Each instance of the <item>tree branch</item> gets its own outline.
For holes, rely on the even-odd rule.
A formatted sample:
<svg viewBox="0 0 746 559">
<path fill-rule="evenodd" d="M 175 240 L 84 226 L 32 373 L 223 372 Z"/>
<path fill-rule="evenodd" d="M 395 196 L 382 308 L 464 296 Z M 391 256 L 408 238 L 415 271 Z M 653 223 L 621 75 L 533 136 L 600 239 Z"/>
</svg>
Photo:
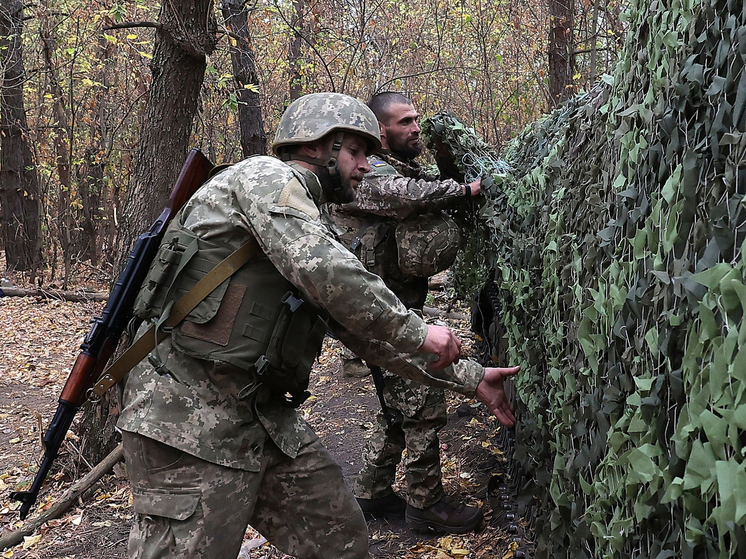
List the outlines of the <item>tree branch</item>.
<svg viewBox="0 0 746 559">
<path fill-rule="evenodd" d="M 123 448 L 121 442 L 107 457 L 92 470 L 67 490 L 58 502 L 40 516 L 26 523 L 22 527 L 0 539 L 0 552 L 22 542 L 25 536 L 29 536 L 37 529 L 50 520 L 61 517 L 75 502 L 81 496 L 104 475 L 110 471 L 116 463 L 123 458 Z"/>
<path fill-rule="evenodd" d="M 163 29 L 162 24 L 156 22 L 142 21 L 135 21 L 131 22 L 128 22 L 106 26 L 101 29 L 106 30 L 112 30 L 133 28 L 142 27 L 146 27 L 159 29 Z"/>
</svg>

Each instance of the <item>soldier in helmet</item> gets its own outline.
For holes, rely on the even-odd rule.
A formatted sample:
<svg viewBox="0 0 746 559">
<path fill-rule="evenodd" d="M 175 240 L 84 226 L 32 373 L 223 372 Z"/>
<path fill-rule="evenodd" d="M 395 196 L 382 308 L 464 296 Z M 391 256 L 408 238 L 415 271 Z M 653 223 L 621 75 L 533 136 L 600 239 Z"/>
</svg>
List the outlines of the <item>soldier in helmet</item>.
<svg viewBox="0 0 746 559">
<path fill-rule="evenodd" d="M 308 559 L 326 557 L 360 559 L 369 556 L 364 516 L 343 480 L 342 472 L 295 409 L 307 397 L 308 375 L 328 327 L 365 358 L 405 376 L 478 396 L 505 423 L 514 421 L 503 390 L 503 379 L 518 369 L 484 369 L 472 362 L 458 359 L 460 341 L 446 328 L 425 325 L 417 315 L 406 310 L 380 279 L 369 272 L 337 241 L 320 221 L 318 206 L 323 201 L 349 201 L 368 166 L 365 156 L 380 147 L 379 130 L 374 114 L 363 103 L 342 94 L 322 93 L 303 96 L 289 106 L 281 119 L 273 146 L 277 158 L 256 156 L 223 170 L 201 187 L 171 223 L 134 306 L 136 316 L 161 325 L 178 299 L 237 247 L 257 245 L 252 258 L 199 303 L 129 375 L 124 391 L 124 408 L 119 420 L 136 516 L 129 540 L 129 557 L 236 558 L 248 523 L 287 554 Z"/>
<path fill-rule="evenodd" d="M 364 176 L 354 201 L 341 205 L 331 204 L 325 207 L 324 216 L 332 221 L 342 242 L 352 249 L 368 269 L 380 276 L 408 308 L 422 309 L 428 290 L 428 277 L 451 266 L 460 245 L 457 225 L 441 210 L 461 203 L 480 193 L 480 179 L 467 185 L 450 179 L 440 180 L 424 172 L 415 159 L 422 151 L 418 114 L 410 99 L 398 93 L 386 92 L 374 96 L 368 104 L 378 120 L 381 129 L 382 149 L 367 159 L 372 170 Z M 381 410 L 377 418 L 377 429 L 367 442 L 363 455 L 363 465 L 356 480 L 353 490 L 363 511 L 372 516 L 405 515 L 408 524 L 417 529 L 431 529 L 443 532 L 461 533 L 473 530 L 483 518 L 479 507 L 465 505 L 445 494 L 441 480 L 438 432 L 447 422 L 445 395 L 442 389 L 383 372 L 384 402 L 392 414 L 387 418 Z M 343 356 L 343 369 L 348 376 L 362 376 L 368 371 L 361 359 L 346 352 Z M 392 486 L 404 449 L 405 500 L 394 493 Z"/>
</svg>

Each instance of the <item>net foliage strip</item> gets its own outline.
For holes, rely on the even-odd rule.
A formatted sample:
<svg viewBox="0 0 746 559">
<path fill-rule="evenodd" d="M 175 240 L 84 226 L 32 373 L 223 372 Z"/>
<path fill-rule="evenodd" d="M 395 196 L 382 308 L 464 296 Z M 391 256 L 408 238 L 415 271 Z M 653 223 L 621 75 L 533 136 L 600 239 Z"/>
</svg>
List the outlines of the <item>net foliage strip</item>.
<svg viewBox="0 0 746 559">
<path fill-rule="evenodd" d="M 746 267 L 745 258 L 746 226 L 746 5 L 739 1 L 632 1 L 627 14 L 630 24 L 623 55 L 613 76 L 606 76 L 590 91 L 530 126 L 499 156 L 451 114 L 434 115 L 423 128 L 429 146 L 445 149 L 466 178 L 486 173 L 486 203 L 461 219 L 469 241 L 455 273 L 465 294 L 492 278 L 502 308 L 488 334 L 508 338 L 510 362 L 524 365 L 518 383 L 516 455 L 531 480 L 522 490 L 523 503 L 536 505 L 537 557 L 706 558 L 746 556 L 746 323 Z"/>
</svg>

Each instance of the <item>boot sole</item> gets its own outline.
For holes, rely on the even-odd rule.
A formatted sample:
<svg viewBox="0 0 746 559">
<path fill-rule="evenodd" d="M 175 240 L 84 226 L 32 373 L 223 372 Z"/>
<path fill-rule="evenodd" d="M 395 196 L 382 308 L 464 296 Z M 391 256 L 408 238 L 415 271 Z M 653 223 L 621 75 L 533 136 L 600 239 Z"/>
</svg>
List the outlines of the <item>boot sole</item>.
<svg viewBox="0 0 746 559">
<path fill-rule="evenodd" d="M 405 520 L 408 526 L 413 530 L 421 532 L 434 532 L 443 533 L 462 534 L 474 531 L 479 525 L 483 518 L 482 514 L 478 515 L 473 522 L 460 526 L 450 526 L 432 521 L 422 520 L 413 518 L 409 515 L 405 513 Z"/>
</svg>

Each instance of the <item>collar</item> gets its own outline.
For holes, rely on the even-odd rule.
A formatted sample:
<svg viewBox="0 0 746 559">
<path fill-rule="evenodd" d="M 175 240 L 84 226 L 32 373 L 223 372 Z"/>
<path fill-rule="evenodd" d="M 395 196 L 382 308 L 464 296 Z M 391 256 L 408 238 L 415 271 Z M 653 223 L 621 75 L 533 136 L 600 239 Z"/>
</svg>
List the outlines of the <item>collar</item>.
<svg viewBox="0 0 746 559">
<path fill-rule="evenodd" d="M 406 160 L 400 158 L 400 157 L 389 151 L 382 151 L 375 154 L 376 157 L 378 157 L 393 167 L 403 176 L 417 179 L 422 178 L 423 172 L 421 166 L 414 159 Z"/>
<path fill-rule="evenodd" d="M 285 161 L 288 166 L 301 175 L 309 192 L 310 193 L 315 204 L 319 205 L 323 203 L 323 189 L 317 176 L 310 170 L 294 161 Z"/>
</svg>

